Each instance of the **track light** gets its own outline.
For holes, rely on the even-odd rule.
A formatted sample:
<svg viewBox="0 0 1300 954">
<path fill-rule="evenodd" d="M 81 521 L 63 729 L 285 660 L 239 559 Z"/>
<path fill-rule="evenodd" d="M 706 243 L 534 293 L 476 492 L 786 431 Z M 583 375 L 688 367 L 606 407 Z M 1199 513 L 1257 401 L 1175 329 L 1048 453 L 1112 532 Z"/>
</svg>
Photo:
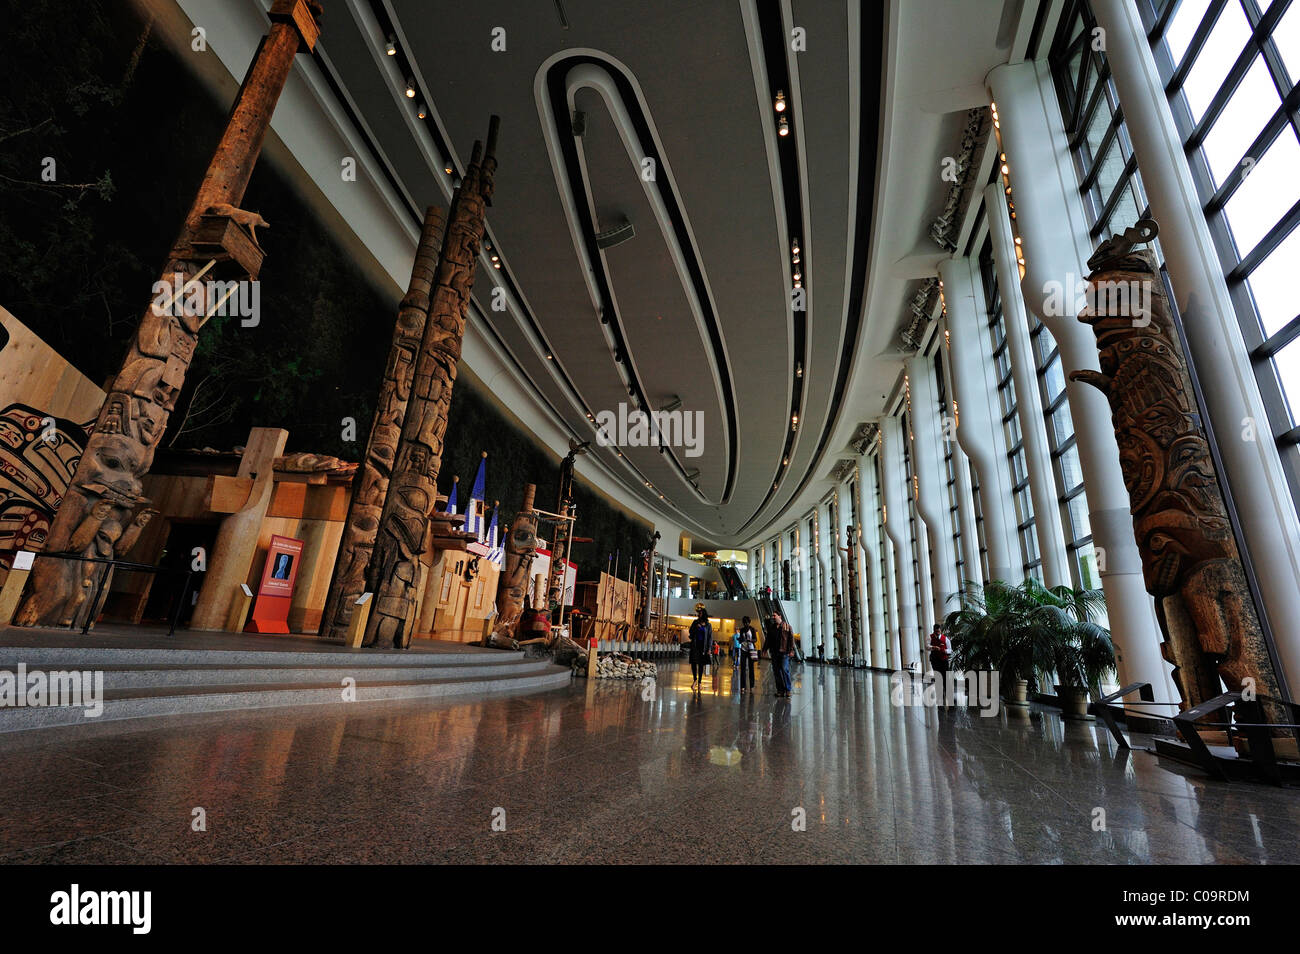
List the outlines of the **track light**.
<svg viewBox="0 0 1300 954">
<path fill-rule="evenodd" d="M 385 51 L 388 56 L 393 56 L 397 53 L 395 37 L 391 34 L 388 35 L 385 50 Z"/>
<path fill-rule="evenodd" d="M 454 171 L 454 167 L 449 160 L 444 166 L 444 172 L 448 175 L 452 175 Z"/>
<path fill-rule="evenodd" d="M 417 108 L 417 117 L 422 120 L 426 118 L 428 114 L 427 107 L 422 101 Z"/>
<path fill-rule="evenodd" d="M 803 370 L 801 362 L 797 362 L 796 365 L 795 374 L 796 378 L 803 378 Z"/>
<path fill-rule="evenodd" d="M 785 95 L 783 91 L 778 90 L 775 97 L 774 108 L 778 113 L 785 111 L 787 106 Z"/>
<path fill-rule="evenodd" d="M 789 125 L 785 116 L 781 116 L 778 125 L 778 134 L 783 137 L 789 136 Z"/>
<path fill-rule="evenodd" d="M 408 77 L 405 90 L 405 95 L 409 98 L 413 99 L 416 95 L 416 90 L 413 78 Z"/>
</svg>

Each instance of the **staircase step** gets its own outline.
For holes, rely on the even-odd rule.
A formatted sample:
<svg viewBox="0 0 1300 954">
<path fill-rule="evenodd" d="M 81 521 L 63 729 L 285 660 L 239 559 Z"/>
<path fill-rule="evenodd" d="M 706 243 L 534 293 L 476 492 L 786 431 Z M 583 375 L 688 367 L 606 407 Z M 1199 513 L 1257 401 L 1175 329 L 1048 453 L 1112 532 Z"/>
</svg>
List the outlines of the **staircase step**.
<svg viewBox="0 0 1300 954">
<path fill-rule="evenodd" d="M 428 652 L 392 650 L 358 650 L 308 651 L 255 649 L 220 650 L 185 648 L 126 648 L 91 646 L 24 646 L 0 645 L 0 667 L 11 668 L 23 662 L 30 668 L 90 669 L 133 666 L 168 666 L 176 668 L 200 665 L 299 667 L 312 668 L 321 665 L 374 668 L 468 666 L 487 669 L 519 663 L 525 659 L 522 652 L 493 650 Z"/>
<path fill-rule="evenodd" d="M 535 668 L 496 670 L 413 679 L 357 679 L 354 686 L 356 703 L 344 702 L 342 684 L 326 686 L 318 682 L 248 682 L 225 685 L 171 685 L 124 689 L 104 689 L 103 713 L 94 719 L 86 716 L 84 707 L 0 707 L 0 732 L 150 717 L 222 711 L 308 705 L 344 705 L 400 699 L 437 698 L 466 694 L 561 688 L 571 682 L 570 670 L 545 663 Z"/>
<path fill-rule="evenodd" d="M 25 660 L 27 673 L 57 669 L 102 672 L 104 690 L 193 686 L 224 686 L 242 684 L 309 684 L 340 685 L 343 678 L 349 676 L 368 682 L 414 682 L 457 677 L 491 678 L 501 675 L 518 677 L 544 672 L 552 667 L 547 659 L 527 660 L 518 658 L 490 666 L 452 661 L 435 665 L 397 666 L 353 665 L 351 661 L 327 657 L 310 666 L 255 664 L 230 665 L 196 664 L 180 667 L 174 664 L 102 665 L 82 660 L 72 664 L 57 666 L 34 665 Z M 16 673 L 16 664 L 0 664 L 0 672 Z"/>
</svg>

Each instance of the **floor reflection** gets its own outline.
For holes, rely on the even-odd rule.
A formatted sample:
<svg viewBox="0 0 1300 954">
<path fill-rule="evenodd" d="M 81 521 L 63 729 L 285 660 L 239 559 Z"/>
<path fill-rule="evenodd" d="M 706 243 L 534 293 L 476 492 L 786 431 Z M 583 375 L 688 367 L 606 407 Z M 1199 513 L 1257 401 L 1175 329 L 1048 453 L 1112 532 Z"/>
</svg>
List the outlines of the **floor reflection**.
<svg viewBox="0 0 1300 954">
<path fill-rule="evenodd" d="M 9 783 L 0 808 L 0 860 L 6 863 L 646 862 L 977 863 L 1296 863 L 1300 792 L 1209 780 L 1139 749 L 1119 750 L 1106 732 L 1092 723 L 1065 723 L 1053 712 L 893 706 L 887 675 L 797 665 L 793 699 L 775 699 L 766 662 L 755 692 L 740 694 L 728 663 L 692 692 L 688 666 L 662 664 L 658 681 L 578 680 L 569 688 L 537 694 L 228 713 L 0 738 L 0 771 Z M 505 832 L 491 829 L 498 809 L 506 820 Z M 195 830 L 196 809 L 202 809 L 206 830 Z"/>
</svg>

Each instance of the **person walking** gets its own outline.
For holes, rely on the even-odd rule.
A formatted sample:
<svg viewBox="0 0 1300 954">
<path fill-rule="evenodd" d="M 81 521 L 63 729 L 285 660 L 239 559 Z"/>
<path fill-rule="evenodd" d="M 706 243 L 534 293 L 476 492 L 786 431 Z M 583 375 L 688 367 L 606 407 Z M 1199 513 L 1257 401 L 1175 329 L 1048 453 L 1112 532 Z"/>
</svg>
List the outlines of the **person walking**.
<svg viewBox="0 0 1300 954">
<path fill-rule="evenodd" d="M 689 632 L 690 644 L 690 662 L 693 676 L 692 689 L 698 691 L 701 687 L 702 679 L 710 660 L 714 643 L 712 630 L 706 609 L 701 603 L 697 608 L 697 619 L 692 622 Z"/>
<path fill-rule="evenodd" d="M 749 619 L 746 615 L 742 620 L 742 626 L 737 633 L 738 645 L 738 653 L 737 666 L 739 689 L 739 693 L 745 693 L 747 688 L 752 692 L 755 682 L 754 661 L 757 656 L 757 634 Z"/>
<path fill-rule="evenodd" d="M 948 701 L 946 693 L 947 681 L 947 674 L 949 670 L 949 658 L 951 654 L 951 642 L 937 623 L 928 638 L 928 646 L 930 663 L 935 675 L 937 687 L 937 696 L 940 705 L 947 705 Z"/>
<path fill-rule="evenodd" d="M 773 614 L 766 641 L 771 661 L 777 697 L 790 698 L 792 688 L 789 671 L 789 658 L 793 651 L 793 632 L 779 614 Z"/>
</svg>

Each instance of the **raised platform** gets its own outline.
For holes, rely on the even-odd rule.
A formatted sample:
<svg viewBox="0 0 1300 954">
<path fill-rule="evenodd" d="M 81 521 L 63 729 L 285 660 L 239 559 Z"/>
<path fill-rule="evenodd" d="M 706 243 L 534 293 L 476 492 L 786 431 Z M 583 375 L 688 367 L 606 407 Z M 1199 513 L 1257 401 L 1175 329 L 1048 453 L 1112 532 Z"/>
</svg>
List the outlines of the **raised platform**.
<svg viewBox="0 0 1300 954">
<path fill-rule="evenodd" d="M 7 628 L 0 631 L 0 672 L 16 674 L 21 663 L 27 674 L 79 671 L 102 674 L 102 713 L 91 717 L 84 706 L 0 706 L 0 732 L 157 716 L 302 705 L 353 705 L 367 702 L 558 688 L 569 684 L 570 672 L 545 660 L 526 659 L 523 653 L 484 649 L 456 643 L 420 641 L 408 651 L 355 649 L 311 637 L 182 632 L 170 637 L 162 629 L 107 627 L 85 636 L 61 630 Z"/>
</svg>

